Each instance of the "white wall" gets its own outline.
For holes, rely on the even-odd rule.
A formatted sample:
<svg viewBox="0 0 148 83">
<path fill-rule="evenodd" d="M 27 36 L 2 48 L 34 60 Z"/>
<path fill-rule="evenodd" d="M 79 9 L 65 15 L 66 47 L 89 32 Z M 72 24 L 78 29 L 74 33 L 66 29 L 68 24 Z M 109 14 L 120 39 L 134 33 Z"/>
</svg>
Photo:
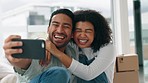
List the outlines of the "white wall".
<svg viewBox="0 0 148 83">
<path fill-rule="evenodd" d="M 0 58 L 2 54 L 3 53 L 2 50 L 2 33 L 1 20 L 1 16 L 0 18 L 0 30 L 1 28 L 0 33 Z"/>
<path fill-rule="evenodd" d="M 2 18 L 2 24 L 1 22 L 2 26 L 26 26 L 27 25 L 27 21 L 28 13 L 27 12 L 25 13 L 26 12 L 19 14 L 15 14 L 11 16 L 5 17 Z"/>
<path fill-rule="evenodd" d="M 142 13 L 141 17 L 142 19 L 142 23 L 147 24 L 148 24 L 148 12 L 144 12 L 146 13 Z"/>
<path fill-rule="evenodd" d="M 5 27 L 7 26 L 3 27 L 1 25 L 0 29 L 1 27 L 0 34 L 0 56 L 4 56 L 3 47 L 2 49 L 4 42 L 4 41 L 8 36 L 13 34 L 14 35 L 19 35 L 23 37 L 21 38 L 27 38 L 27 35 L 26 26 L 22 26 L 12 27 L 8 26 L 10 27 Z"/>
<path fill-rule="evenodd" d="M 3 50 L 2 48 L 3 44 L 3 41 L 1 31 L 0 33 L 0 58 L 3 54 Z"/>
<path fill-rule="evenodd" d="M 112 17 L 113 21 L 114 33 L 115 39 L 115 43 L 117 50 L 117 55 L 128 54 L 130 53 L 130 49 L 129 51 L 130 47 L 129 32 L 128 17 L 128 13 L 127 0 L 112 0 L 112 13 L 113 13 Z"/>
</svg>

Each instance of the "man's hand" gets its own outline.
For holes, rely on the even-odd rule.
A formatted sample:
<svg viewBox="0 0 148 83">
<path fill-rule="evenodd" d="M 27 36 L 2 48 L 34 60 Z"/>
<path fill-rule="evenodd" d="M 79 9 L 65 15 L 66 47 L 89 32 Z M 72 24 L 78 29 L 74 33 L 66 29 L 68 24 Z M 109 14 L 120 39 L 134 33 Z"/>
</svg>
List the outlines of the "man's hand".
<svg viewBox="0 0 148 83">
<path fill-rule="evenodd" d="M 21 36 L 17 35 L 10 35 L 9 37 L 5 39 L 3 47 L 5 54 L 5 56 L 8 60 L 13 66 L 18 67 L 23 69 L 27 69 L 30 65 L 31 63 L 31 59 L 27 59 L 15 58 L 11 55 L 17 53 L 21 53 L 24 51 L 21 49 L 12 49 L 12 47 L 21 46 L 22 46 L 22 42 L 14 41 L 12 41 L 12 39 L 21 38 Z"/>
</svg>

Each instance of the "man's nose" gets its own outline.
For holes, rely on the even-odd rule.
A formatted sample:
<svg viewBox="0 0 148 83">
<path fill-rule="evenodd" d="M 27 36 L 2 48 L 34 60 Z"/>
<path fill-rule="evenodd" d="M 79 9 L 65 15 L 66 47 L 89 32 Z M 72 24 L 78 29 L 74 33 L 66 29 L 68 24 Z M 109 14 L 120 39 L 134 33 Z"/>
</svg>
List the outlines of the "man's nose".
<svg viewBox="0 0 148 83">
<path fill-rule="evenodd" d="M 64 30 L 62 26 L 60 26 L 57 28 L 57 32 L 62 33 Z"/>
</svg>

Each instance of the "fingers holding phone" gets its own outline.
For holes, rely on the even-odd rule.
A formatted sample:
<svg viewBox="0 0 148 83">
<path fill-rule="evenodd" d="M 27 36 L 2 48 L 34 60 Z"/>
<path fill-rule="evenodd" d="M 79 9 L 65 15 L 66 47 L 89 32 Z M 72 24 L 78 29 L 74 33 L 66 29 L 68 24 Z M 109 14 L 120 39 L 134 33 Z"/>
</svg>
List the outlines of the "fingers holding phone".
<svg viewBox="0 0 148 83">
<path fill-rule="evenodd" d="M 15 54 L 15 53 L 22 53 L 22 49 L 13 49 L 13 47 L 16 47 L 16 46 L 22 46 L 22 42 L 15 41 L 16 42 L 12 41 L 15 38 L 15 39 L 17 38 L 17 39 L 20 39 L 22 37 L 18 35 L 11 35 L 7 38 L 6 39 L 3 46 L 3 48 L 5 53 L 6 58 L 10 61 L 12 60 L 9 60 L 9 57 L 10 59 L 13 59 L 12 54 Z M 13 61 L 13 60 L 12 61 Z"/>
<path fill-rule="evenodd" d="M 20 41 L 11 41 L 14 39 L 19 39 L 22 37 L 18 35 L 11 35 L 5 39 L 3 47 L 5 54 L 5 56 L 10 63 L 14 66 L 16 66 L 22 68 L 26 68 L 27 66 L 31 61 L 32 60 L 26 59 L 21 59 L 15 58 L 11 55 L 18 53 L 22 53 L 22 49 L 13 49 L 13 47 L 15 47 L 22 46 L 22 42 Z M 29 62 L 25 64 L 24 63 L 25 61 Z"/>
</svg>

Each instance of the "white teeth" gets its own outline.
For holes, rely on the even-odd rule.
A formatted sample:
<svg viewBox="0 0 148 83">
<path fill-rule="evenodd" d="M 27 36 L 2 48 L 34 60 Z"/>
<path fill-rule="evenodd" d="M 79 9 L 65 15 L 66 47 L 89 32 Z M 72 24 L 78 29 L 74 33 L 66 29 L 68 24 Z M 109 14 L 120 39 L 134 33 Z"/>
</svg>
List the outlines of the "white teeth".
<svg viewBox="0 0 148 83">
<path fill-rule="evenodd" d="M 58 38 L 63 39 L 64 37 L 63 36 L 55 35 L 55 38 Z"/>
<path fill-rule="evenodd" d="M 87 40 L 79 40 L 79 41 L 85 43 L 83 42 L 87 42 Z"/>
</svg>

